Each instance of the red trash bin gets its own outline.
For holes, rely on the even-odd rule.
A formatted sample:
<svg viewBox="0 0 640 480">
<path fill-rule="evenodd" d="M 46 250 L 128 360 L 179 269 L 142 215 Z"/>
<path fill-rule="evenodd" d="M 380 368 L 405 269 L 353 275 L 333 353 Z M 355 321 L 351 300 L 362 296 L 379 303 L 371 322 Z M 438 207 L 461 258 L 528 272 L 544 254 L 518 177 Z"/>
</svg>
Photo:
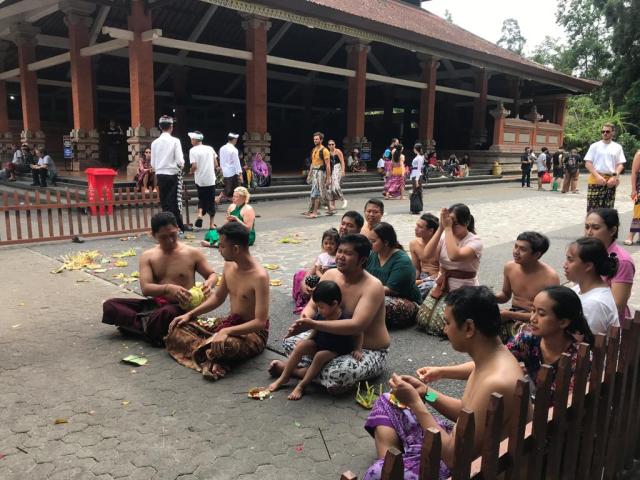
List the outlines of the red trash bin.
<svg viewBox="0 0 640 480">
<path fill-rule="evenodd" d="M 101 202 L 113 200 L 113 187 L 114 179 L 117 174 L 115 170 L 107 168 L 89 168 L 84 171 L 87 175 L 88 184 L 87 191 L 87 198 L 89 202 Z M 91 215 L 98 215 L 96 206 L 90 206 Z M 105 214 L 104 206 L 100 206 L 99 213 L 101 216 Z M 112 214 L 113 210 L 113 205 L 108 205 L 108 214 Z"/>
</svg>

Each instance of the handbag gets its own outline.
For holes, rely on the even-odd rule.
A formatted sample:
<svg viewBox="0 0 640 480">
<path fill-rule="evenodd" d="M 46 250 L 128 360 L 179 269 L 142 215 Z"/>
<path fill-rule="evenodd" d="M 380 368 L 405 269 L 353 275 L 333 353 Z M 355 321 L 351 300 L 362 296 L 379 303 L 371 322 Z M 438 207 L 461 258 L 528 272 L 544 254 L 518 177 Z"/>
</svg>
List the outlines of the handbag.
<svg viewBox="0 0 640 480">
<path fill-rule="evenodd" d="M 541 183 L 543 184 L 547 184 L 551 183 L 551 175 L 548 173 L 550 172 L 544 172 L 541 178 Z"/>
</svg>

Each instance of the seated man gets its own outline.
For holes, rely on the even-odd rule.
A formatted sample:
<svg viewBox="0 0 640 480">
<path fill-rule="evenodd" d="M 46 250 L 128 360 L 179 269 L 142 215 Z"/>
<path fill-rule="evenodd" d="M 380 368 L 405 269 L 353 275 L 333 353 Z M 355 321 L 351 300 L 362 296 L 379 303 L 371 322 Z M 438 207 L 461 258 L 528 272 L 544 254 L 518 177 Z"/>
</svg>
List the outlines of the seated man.
<svg viewBox="0 0 640 480">
<path fill-rule="evenodd" d="M 217 229 L 220 236 L 219 251 L 225 261 L 221 285 L 199 306 L 174 320 L 169 327 L 169 333 L 165 339 L 167 351 L 179 364 L 203 373 L 204 378 L 214 381 L 224 377 L 228 372 L 232 364 L 254 357 L 263 351 L 267 343 L 269 324 L 269 277 L 265 269 L 249 252 L 249 231 L 242 223 L 230 222 Z M 230 315 L 214 321 L 197 317 L 215 309 L 223 304 L 228 295 L 230 299 Z"/>
<path fill-rule="evenodd" d="M 364 224 L 364 219 L 361 214 L 355 211 L 351 210 L 344 213 L 342 217 L 340 225 L 338 229 L 339 233 L 341 237 L 350 234 L 355 234 L 360 233 L 362 228 Z"/>
<path fill-rule="evenodd" d="M 547 237 L 537 232 L 526 231 L 518 236 L 513 249 L 513 260 L 506 263 L 504 267 L 504 277 L 502 289 L 496 296 L 499 304 L 506 303 L 511 299 L 511 308 L 507 310 L 501 310 L 503 325 L 500 336 L 504 343 L 517 334 L 525 323 L 529 323 L 533 306 L 533 298 L 546 287 L 560 285 L 559 276 L 555 270 L 539 259 L 548 251 L 550 243 Z"/>
<path fill-rule="evenodd" d="M 309 329 L 340 335 L 364 335 L 362 359 L 358 361 L 350 355 L 342 355 L 335 358 L 325 365 L 315 381 L 325 387 L 331 393 L 341 393 L 354 387 L 358 382 L 379 376 L 385 367 L 390 339 L 385 323 L 384 288 L 381 282 L 364 270 L 371 250 L 371 244 L 365 236 L 358 234 L 342 236 L 336 257 L 337 268 L 329 270 L 322 276 L 321 280 L 332 280 L 340 286 L 342 294 L 341 307 L 345 318 L 337 322 L 315 321 L 318 311 L 312 299 L 303 310 L 300 318 L 289 328 L 289 335 L 296 335 L 283 341 L 285 352 L 290 355 L 298 341 L 307 338 Z M 270 366 L 269 371 L 272 376 L 277 377 L 282 373 L 286 363 L 279 361 L 273 361 Z M 300 368 L 293 371 L 293 376 L 300 378 L 310 363 L 309 357 L 303 357 Z"/>
<path fill-rule="evenodd" d="M 122 330 L 145 335 L 148 340 L 156 346 L 162 346 L 164 338 L 173 319 L 185 312 L 178 304 L 188 302 L 190 298 L 189 289 L 195 285 L 195 273 L 197 272 L 205 279 L 203 289 L 206 296 L 217 283 L 217 276 L 200 250 L 184 244 L 177 239 L 179 231 L 175 216 L 170 212 L 161 212 L 153 216 L 151 220 L 152 235 L 159 244 L 141 254 L 139 265 L 141 293 L 149 298 L 142 299 L 128 298 L 117 298 L 108 300 L 103 303 L 103 323 L 117 326 Z"/>
<path fill-rule="evenodd" d="M 369 234 L 376 225 L 381 222 L 384 214 L 384 204 L 381 200 L 377 199 L 370 199 L 365 205 L 364 209 L 364 213 L 365 223 L 360 233 L 366 236 L 370 235 Z"/>
<path fill-rule="evenodd" d="M 445 332 L 456 351 L 469 353 L 475 361 L 475 367 L 468 380 L 461 399 L 450 397 L 439 392 L 412 376 L 393 374 L 389 383 L 398 401 L 406 405 L 407 409 L 401 409 L 391 403 L 388 393 L 383 394 L 375 403 L 365 424 L 367 431 L 374 436 L 378 459 L 366 472 L 364 480 L 380 480 L 384 455 L 392 446 L 404 452 L 404 479 L 417 480 L 419 476 L 424 429 L 435 428 L 441 431 L 442 449 L 440 479 L 449 478 L 449 470 L 455 465 L 455 423 L 464 408 L 475 413 L 474 455 L 479 455 L 484 434 L 486 412 L 492 393 L 496 392 L 503 396 L 505 404 L 501 439 L 506 436 L 511 420 L 516 382 L 524 375 L 516 359 L 500 341 L 498 335 L 501 324 L 499 309 L 495 296 L 487 287 L 472 287 L 466 286 L 449 293 L 446 298 L 445 317 Z M 435 418 L 426 407 L 424 400 L 454 424 Z"/>
<path fill-rule="evenodd" d="M 439 225 L 439 219 L 432 214 L 428 213 L 422 215 L 416 223 L 415 232 L 416 238 L 412 239 L 409 244 L 409 249 L 412 261 L 416 271 L 416 283 L 423 299 L 424 299 L 433 286 L 438 275 L 439 271 L 439 263 L 437 258 L 428 258 L 424 257 L 425 247 L 438 229 Z"/>
</svg>

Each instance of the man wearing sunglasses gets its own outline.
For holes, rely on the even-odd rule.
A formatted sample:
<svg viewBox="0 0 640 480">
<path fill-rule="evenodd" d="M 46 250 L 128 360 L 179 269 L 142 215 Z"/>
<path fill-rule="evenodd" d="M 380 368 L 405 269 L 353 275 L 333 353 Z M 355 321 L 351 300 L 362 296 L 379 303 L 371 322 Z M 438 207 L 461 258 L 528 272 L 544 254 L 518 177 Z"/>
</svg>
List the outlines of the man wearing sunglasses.
<svg viewBox="0 0 640 480">
<path fill-rule="evenodd" d="M 614 125 L 606 122 L 601 129 L 602 140 L 592 144 L 585 157 L 585 165 L 590 174 L 588 181 L 587 211 L 599 208 L 614 208 L 616 188 L 619 183 L 619 176 L 623 170 L 626 160 L 621 145 L 613 141 Z"/>
</svg>

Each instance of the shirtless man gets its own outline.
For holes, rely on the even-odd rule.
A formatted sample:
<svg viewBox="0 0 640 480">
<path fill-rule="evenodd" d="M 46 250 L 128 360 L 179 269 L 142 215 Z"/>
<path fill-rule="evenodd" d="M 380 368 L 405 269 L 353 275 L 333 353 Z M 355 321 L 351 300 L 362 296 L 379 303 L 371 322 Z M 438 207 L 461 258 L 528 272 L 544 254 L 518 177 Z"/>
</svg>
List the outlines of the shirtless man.
<svg viewBox="0 0 640 480">
<path fill-rule="evenodd" d="M 369 234 L 377 224 L 381 222 L 384 212 L 384 204 L 381 200 L 375 199 L 371 199 L 365 204 L 364 213 L 365 223 L 360 233 L 366 236 L 370 235 Z"/>
<path fill-rule="evenodd" d="M 321 281 L 332 280 L 338 284 L 342 293 L 341 307 L 347 319 L 333 322 L 312 320 L 319 313 L 312 299 L 303 310 L 300 318 L 289 328 L 289 335 L 296 335 L 284 340 L 283 344 L 286 354 L 290 355 L 298 341 L 307 338 L 309 329 L 340 335 L 354 336 L 364 334 L 362 360 L 356 360 L 350 355 L 339 356 L 329 362 L 322 370 L 316 381 L 328 389 L 330 393 L 341 393 L 354 387 L 357 383 L 380 375 L 385 366 L 390 339 L 385 323 L 384 288 L 381 282 L 364 270 L 369 257 L 371 246 L 369 240 L 361 233 L 343 236 L 336 255 L 337 268 L 328 270 L 322 277 Z M 311 361 L 307 357 L 303 357 L 303 361 L 293 373 L 293 377 L 302 378 Z M 269 373 L 275 377 L 280 375 L 285 366 L 284 362 L 275 360 L 269 367 Z"/>
<path fill-rule="evenodd" d="M 514 356 L 500 341 L 498 334 L 501 322 L 498 305 L 492 292 L 486 287 L 470 287 L 466 286 L 449 293 L 446 298 L 445 317 L 445 332 L 455 350 L 469 354 L 475 362 L 461 399 L 450 397 L 441 393 L 414 376 L 393 374 L 389 382 L 396 399 L 407 406 L 408 411 L 393 407 L 387 393 L 377 400 L 365 425 L 370 434 L 374 436 L 378 460 L 369 469 L 364 477 L 371 480 L 380 478 L 384 456 L 391 446 L 405 452 L 404 458 L 405 478 L 419 476 L 423 431 L 429 428 L 440 429 L 442 444 L 442 459 L 448 470 L 455 466 L 455 449 L 456 423 L 463 409 L 473 411 L 475 415 L 474 455 L 480 453 L 481 442 L 484 437 L 485 419 L 492 392 L 500 393 L 505 401 L 502 438 L 508 433 L 517 381 L 523 376 L 522 370 Z M 444 422 L 436 420 L 425 405 L 425 400 L 445 417 L 454 422 L 453 429 L 446 428 Z M 441 468 L 440 478 L 448 478 L 450 474 Z M 421 368 L 417 373 L 421 378 Z"/>
<path fill-rule="evenodd" d="M 151 220 L 152 234 L 158 245 L 142 253 L 139 263 L 141 293 L 148 298 L 143 299 L 127 298 L 117 298 L 108 300 L 103 303 L 103 323 L 116 326 L 122 330 L 145 335 L 150 342 L 157 346 L 163 346 L 163 340 L 173 319 L 185 312 L 178 304 L 188 302 L 191 295 L 188 290 L 195 285 L 195 273 L 198 272 L 204 279 L 203 291 L 207 297 L 217 281 L 217 276 L 200 250 L 184 244 L 178 240 L 179 229 L 174 214 L 170 212 L 162 212 L 153 216 Z"/>
<path fill-rule="evenodd" d="M 438 229 L 439 225 L 439 219 L 432 214 L 428 213 L 422 215 L 416 223 L 415 232 L 416 238 L 412 239 L 409 244 L 409 249 L 412 261 L 416 270 L 416 283 L 424 299 L 434 284 L 439 271 L 439 264 L 437 258 L 428 258 L 424 256 L 425 247 Z"/>
<path fill-rule="evenodd" d="M 498 303 L 503 304 L 511 300 L 512 308 L 500 310 L 504 325 L 504 331 L 500 334 L 504 342 L 519 332 L 522 325 L 529 322 L 535 296 L 546 287 L 560 284 L 559 277 L 555 270 L 539 259 L 548 251 L 550 243 L 547 237 L 537 232 L 526 231 L 518 236 L 513 249 L 513 260 L 506 263 L 504 267 L 504 277 L 502 289 L 496 296 Z"/>
<path fill-rule="evenodd" d="M 225 261 L 220 287 L 198 307 L 174 319 L 169 328 L 169 333 L 166 338 L 166 350 L 181 364 L 201 372 L 205 378 L 214 381 L 224 377 L 230 369 L 230 365 L 257 355 L 264 350 L 268 337 L 269 319 L 269 277 L 265 269 L 249 252 L 249 232 L 243 224 L 230 222 L 217 229 L 220 235 L 219 250 Z M 217 308 L 223 304 L 228 295 L 230 299 L 230 314 L 225 318 L 220 318 L 212 324 L 198 317 Z M 201 338 L 195 338 L 192 332 L 197 332 Z"/>
</svg>

